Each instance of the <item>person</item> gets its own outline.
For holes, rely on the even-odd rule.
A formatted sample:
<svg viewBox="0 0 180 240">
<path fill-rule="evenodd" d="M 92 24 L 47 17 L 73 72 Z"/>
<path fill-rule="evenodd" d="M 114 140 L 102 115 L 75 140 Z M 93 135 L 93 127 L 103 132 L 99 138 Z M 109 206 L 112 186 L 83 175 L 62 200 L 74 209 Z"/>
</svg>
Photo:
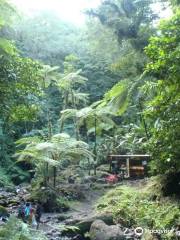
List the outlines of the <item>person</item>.
<svg viewBox="0 0 180 240">
<path fill-rule="evenodd" d="M 125 164 L 121 164 L 120 168 L 120 172 L 122 180 L 125 178 L 125 175 L 127 171 L 127 168 Z"/>
<path fill-rule="evenodd" d="M 42 206 L 40 202 L 38 202 L 36 209 L 35 217 L 37 224 L 37 230 L 39 227 L 40 221 L 42 214 Z"/>
<path fill-rule="evenodd" d="M 20 203 L 20 205 L 18 209 L 18 218 L 22 219 L 24 222 L 25 218 L 25 208 L 26 204 L 24 199 L 22 199 Z"/>
<path fill-rule="evenodd" d="M 25 218 L 25 222 L 29 222 L 30 220 L 31 206 L 31 204 L 30 203 L 26 203 L 25 209 L 24 212 Z"/>
<path fill-rule="evenodd" d="M 36 215 L 36 210 L 33 208 L 31 208 L 30 215 L 30 224 L 31 224 L 33 228 L 37 228 L 37 223 L 35 213 Z"/>
<path fill-rule="evenodd" d="M 71 174 L 68 178 L 68 183 L 70 184 L 74 184 L 75 182 L 75 180 L 73 176 Z"/>
</svg>

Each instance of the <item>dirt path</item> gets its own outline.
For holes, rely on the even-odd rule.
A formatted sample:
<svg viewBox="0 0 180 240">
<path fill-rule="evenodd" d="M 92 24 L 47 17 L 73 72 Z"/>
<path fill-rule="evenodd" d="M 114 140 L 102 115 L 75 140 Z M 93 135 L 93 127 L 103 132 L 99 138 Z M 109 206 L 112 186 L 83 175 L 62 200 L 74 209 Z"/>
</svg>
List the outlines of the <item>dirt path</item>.
<svg viewBox="0 0 180 240">
<path fill-rule="evenodd" d="M 61 233 L 60 228 L 64 225 L 72 225 L 77 222 L 83 221 L 85 219 L 90 218 L 94 216 L 96 212 L 95 209 L 95 205 L 98 200 L 98 199 L 108 190 L 103 188 L 101 189 L 95 190 L 91 190 L 87 192 L 86 197 L 83 201 L 79 202 L 73 202 L 69 211 L 66 212 L 61 214 L 53 213 L 47 213 L 43 214 L 42 220 L 42 224 L 40 226 L 40 230 L 44 232 L 47 236 L 49 240 L 58 239 L 58 237 Z M 62 237 L 59 239 L 63 239 Z M 62 222 L 61 220 L 62 217 Z M 69 238 L 64 238 L 67 239 Z"/>
<path fill-rule="evenodd" d="M 43 214 L 42 221 L 43 222 L 40 227 L 40 230 L 44 232 L 47 235 L 48 239 L 54 240 L 63 239 L 61 236 L 61 231 L 60 229 L 64 226 L 73 226 L 78 222 L 89 219 L 94 216 L 95 216 L 96 212 L 95 210 L 95 206 L 98 201 L 98 199 L 111 189 L 117 186 L 125 185 L 129 185 L 138 188 L 140 188 L 146 184 L 146 180 L 144 179 L 142 180 L 125 181 L 115 185 L 105 185 L 101 184 L 94 189 L 90 188 L 85 194 L 85 198 L 83 201 L 75 202 L 71 205 L 70 210 L 66 212 L 61 214 L 53 213 L 47 213 Z M 73 239 L 71 238 L 64 238 L 67 239 Z"/>
</svg>

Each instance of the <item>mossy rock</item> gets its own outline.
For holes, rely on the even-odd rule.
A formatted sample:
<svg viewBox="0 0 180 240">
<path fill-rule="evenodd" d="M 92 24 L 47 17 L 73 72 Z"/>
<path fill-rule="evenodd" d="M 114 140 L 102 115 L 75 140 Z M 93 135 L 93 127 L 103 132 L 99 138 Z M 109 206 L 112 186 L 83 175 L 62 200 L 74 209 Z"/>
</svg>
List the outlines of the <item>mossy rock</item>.
<svg viewBox="0 0 180 240">
<path fill-rule="evenodd" d="M 84 219 L 76 224 L 75 226 L 79 229 L 79 232 L 83 234 L 89 231 L 92 223 L 97 220 L 100 220 L 104 222 L 108 225 L 112 225 L 113 223 L 113 218 L 111 214 L 107 213 L 103 213 L 103 214 L 96 215 L 92 217 Z"/>
<path fill-rule="evenodd" d="M 10 201 L 9 199 L 9 204 L 18 205 L 19 204 L 19 200 L 17 199 L 11 199 Z"/>
<path fill-rule="evenodd" d="M 6 208 L 0 205 L 0 216 L 8 216 L 8 212 Z"/>
<path fill-rule="evenodd" d="M 45 212 L 57 212 L 61 213 L 65 211 L 69 210 L 69 206 L 68 205 L 67 200 L 63 199 L 63 197 L 60 197 L 58 193 L 48 188 L 42 188 L 38 190 L 34 188 L 31 194 L 31 198 L 28 200 L 32 202 L 35 201 L 40 201 L 43 207 Z"/>
<path fill-rule="evenodd" d="M 69 218 L 68 217 L 67 215 L 62 215 L 62 214 L 58 216 L 58 220 L 60 221 L 64 221 Z"/>
</svg>

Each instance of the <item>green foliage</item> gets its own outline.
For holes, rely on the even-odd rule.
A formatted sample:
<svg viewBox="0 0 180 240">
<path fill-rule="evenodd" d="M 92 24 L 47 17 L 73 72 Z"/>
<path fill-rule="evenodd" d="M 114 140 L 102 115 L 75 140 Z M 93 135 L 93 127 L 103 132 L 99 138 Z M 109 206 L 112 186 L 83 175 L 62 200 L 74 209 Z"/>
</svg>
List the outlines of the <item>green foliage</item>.
<svg viewBox="0 0 180 240">
<path fill-rule="evenodd" d="M 10 165 L 10 166 L 7 173 L 9 175 L 12 182 L 17 185 L 18 184 L 22 183 L 23 182 L 28 182 L 30 181 L 31 177 L 30 173 L 26 170 L 27 171 L 23 170 L 23 166 L 22 169 L 20 165 L 19 167 L 16 163 L 12 163 L 12 165 Z"/>
<path fill-rule="evenodd" d="M 7 24 L 10 24 L 12 19 L 12 17 L 15 12 L 15 10 L 10 3 L 6 0 L 1 0 L 0 3 L 0 27 L 2 27 Z"/>
<path fill-rule="evenodd" d="M 159 229 L 167 229 L 171 230 L 178 226 L 180 219 L 180 211 L 177 203 L 167 199 L 154 199 L 154 193 L 155 195 L 154 189 L 150 191 L 150 190 L 133 187 L 123 186 L 125 187 L 119 187 L 115 189 L 108 192 L 105 196 L 101 198 L 97 206 L 98 211 L 103 211 L 112 212 L 114 216 L 115 221 L 124 225 L 127 227 L 141 227 L 144 229 L 156 230 Z M 163 233 L 163 239 L 174 239 L 175 236 L 169 236 Z"/>
<path fill-rule="evenodd" d="M 18 52 L 14 43 L 8 35 L 7 33 L 11 30 L 11 26 L 16 15 L 16 11 L 7 0 L 1 0 L 0 3 L 0 119 L 1 123 L 0 130 L 0 168 L 6 169 L 6 171 L 2 173 L 1 185 L 6 185 L 14 179 L 18 184 L 23 180 L 28 179 L 27 174 L 24 174 L 19 167 L 15 166 L 11 156 L 14 150 L 14 139 L 20 135 L 24 125 L 29 121 L 35 122 L 37 119 L 37 115 L 39 110 L 37 106 L 37 99 L 40 94 L 40 83 L 41 79 L 39 74 L 40 64 L 30 59 L 21 57 Z M 12 178 L 5 175 L 6 174 L 12 175 Z M 27 131 L 26 125 L 24 130 Z"/>
<path fill-rule="evenodd" d="M 12 184 L 10 176 L 8 176 L 8 174 L 6 170 L 0 167 L 0 187 L 2 187 L 11 186 Z"/>
<path fill-rule="evenodd" d="M 37 62 L 35 62 L 30 59 L 24 59 L 17 56 L 8 59 L 0 58 L 1 66 L 0 70 L 2 74 L 0 81 L 0 89 L 1 98 L 0 96 L 1 104 L 0 102 L 1 109 L 1 113 L 5 117 L 9 118 L 12 114 L 14 119 L 17 121 L 20 114 L 20 118 L 19 120 L 23 120 L 20 111 L 20 105 L 22 108 L 22 112 L 32 110 L 33 113 L 35 108 L 31 106 L 35 103 L 34 98 L 40 93 L 39 82 L 40 82 L 39 73 L 38 71 L 40 66 Z M 15 112 L 17 112 L 17 117 L 15 116 Z M 24 104 L 21 104 L 23 100 Z M 14 111 L 14 113 L 11 112 Z"/>
<path fill-rule="evenodd" d="M 117 1 L 113 0 L 109 0 L 101 3 L 101 5 L 96 9 L 88 10 L 88 14 L 98 18 L 102 24 L 114 30 L 115 34 L 117 35 L 118 41 L 122 41 L 124 39 L 128 39 L 135 48 L 141 49 L 147 44 L 148 36 L 143 39 L 141 30 L 144 34 L 147 29 L 146 26 L 150 30 L 149 33 L 151 32 L 149 25 L 157 16 L 153 13 L 151 9 L 151 5 L 154 1 L 150 1 L 142 0 L 144 1 L 119 0 Z"/>
<path fill-rule="evenodd" d="M 18 106 L 14 106 L 11 111 L 12 112 L 10 118 L 11 121 L 14 122 L 22 121 L 23 122 L 30 121 L 32 122 L 37 120 L 37 114 L 39 111 L 39 110 L 38 106 L 34 104 L 30 105 L 19 104 Z"/>
<path fill-rule="evenodd" d="M 45 142 L 40 139 L 36 137 L 25 138 L 20 139 L 17 143 L 20 147 L 22 144 L 26 145 L 24 149 L 17 151 L 15 156 L 18 157 L 18 161 L 31 162 L 36 168 L 36 173 L 37 177 L 43 177 L 45 183 L 50 176 L 48 166 L 56 168 L 61 166 L 61 164 L 64 160 L 68 161 L 72 163 L 76 163 L 83 159 L 92 159 L 93 155 L 88 149 L 88 144 L 82 141 L 78 141 L 70 137 L 67 133 L 62 133 L 58 134 L 52 136 L 51 140 Z"/>
<path fill-rule="evenodd" d="M 15 9 L 10 5 L 8 1 L 4 0 L 0 0 L 0 29 L 1 31 L 12 22 L 13 15 L 15 14 Z M 4 37 L 2 33 L 0 33 L 0 57 L 1 59 L 4 54 L 7 55 L 15 55 L 17 52 L 16 48 L 12 42 L 5 38 Z"/>
<path fill-rule="evenodd" d="M 44 63 L 54 66 L 59 66 L 60 71 L 67 73 L 75 71 L 77 69 L 82 69 L 82 75 L 89 79 L 89 80 L 83 90 L 90 92 L 91 101 L 95 101 L 102 97 L 105 91 L 115 83 L 117 82 L 118 78 L 109 68 L 110 65 L 119 52 L 119 45 L 113 34 L 108 30 L 104 28 L 105 34 L 101 33 L 103 28 L 100 24 L 96 25 L 94 22 L 90 22 L 87 27 L 79 28 L 69 23 L 64 22 L 60 19 L 55 14 L 46 12 L 31 18 L 22 18 L 19 22 L 19 19 L 14 26 L 14 30 L 10 34 L 10 38 L 14 39 L 17 46 L 20 50 L 23 56 L 25 56 L 42 61 Z M 108 43 L 112 37 L 112 44 Z M 104 52 L 104 48 L 108 49 L 108 51 Z M 103 43 L 107 46 L 105 48 Z M 71 67 L 69 63 L 69 62 L 71 62 Z"/>
<path fill-rule="evenodd" d="M 9 40 L 2 38 L 0 38 L 0 51 L 1 55 L 2 53 L 10 55 L 12 55 L 12 56 L 16 54 L 17 52 L 15 47 Z"/>
<path fill-rule="evenodd" d="M 112 119 L 113 114 L 112 113 L 109 109 L 110 108 L 104 108 L 106 107 L 101 108 L 101 102 L 97 102 L 88 107 L 83 108 L 79 110 L 75 109 L 67 109 L 63 111 L 61 111 L 61 117 L 60 121 L 63 122 L 68 119 L 70 119 L 74 117 L 76 117 L 77 121 L 77 125 L 79 129 L 83 126 L 84 126 L 84 124 L 87 129 L 87 134 L 90 134 L 95 131 L 95 119 L 96 121 L 96 131 L 97 135 L 101 135 L 102 131 L 107 131 L 115 127 L 115 124 Z"/>
<path fill-rule="evenodd" d="M 10 217 L 9 221 L 4 226 L 3 224 L 0 228 L 0 239 L 3 240 L 41 240 L 46 240 L 47 238 L 42 234 L 40 232 L 29 228 L 28 225 L 22 222 L 18 219 L 14 217 Z"/>
<path fill-rule="evenodd" d="M 119 58 L 112 64 L 111 65 L 111 69 L 112 71 L 120 74 L 121 78 L 125 78 L 131 79 L 135 78 L 141 74 L 144 69 L 144 67 L 147 62 L 147 57 L 143 52 L 135 50 L 129 43 L 125 43 L 122 49 L 122 51 Z"/>
<path fill-rule="evenodd" d="M 31 17 L 32 18 L 27 18 L 27 16 L 18 19 L 14 25 L 14 30 L 11 34 L 11 36 L 15 41 L 18 47 L 21 51 L 23 55 L 31 58 L 39 60 L 44 63 L 47 64 L 59 66 L 62 71 L 63 69 L 63 64 L 66 56 L 70 54 L 77 54 L 77 48 L 79 52 L 80 50 L 81 44 L 79 40 L 81 36 L 81 29 L 78 29 L 77 27 L 70 23 L 65 22 L 58 17 L 55 13 L 46 11 Z"/>
<path fill-rule="evenodd" d="M 64 197 L 58 197 L 57 200 L 57 204 L 59 208 L 63 210 L 64 208 L 65 210 L 69 209 L 69 201 Z"/>
<path fill-rule="evenodd" d="M 151 99 L 147 99 L 146 108 L 144 112 L 145 117 L 152 122 L 150 145 L 149 144 L 150 149 L 153 154 L 152 170 L 155 172 L 165 173 L 167 171 L 176 171 L 180 170 L 179 157 L 179 138 L 180 100 L 179 75 L 180 71 L 179 64 L 180 50 L 179 52 L 180 20 L 180 13 L 178 9 L 171 19 L 161 22 L 159 29 L 159 35 L 155 37 L 151 38 L 149 46 L 146 48 L 146 52 L 150 58 L 151 62 L 147 66 L 147 72 L 153 75 L 158 79 L 151 83 L 144 89 L 144 94 L 149 93 L 152 97 Z M 154 84 L 155 88 L 151 88 Z"/>
<path fill-rule="evenodd" d="M 19 167 L 14 166 L 11 156 L 14 151 L 14 141 L 24 136 L 18 143 L 19 166 L 25 170 L 26 166 L 20 161 L 27 162 L 31 170 L 36 169 L 35 178 L 47 180 L 53 176 L 55 182 L 56 170 L 69 164 L 79 163 L 90 166 L 94 157 L 94 165 L 104 160 L 110 152 L 117 153 L 139 153 L 150 152 L 153 156 L 151 167 L 153 173 L 159 172 L 164 173 L 169 170 L 179 171 L 179 103 L 179 18 L 178 1 L 172 1 L 174 15 L 169 21 L 163 21 L 157 31 L 154 22 L 157 17 L 152 8 L 154 1 L 140 0 L 112 0 L 102 1 L 96 9 L 89 10 L 89 15 L 94 17 L 89 19 L 85 27 L 79 28 L 64 22 L 53 14 L 46 12 L 34 17 L 17 19 L 12 29 L 9 24 L 17 14 L 7 0 L 0 0 L 0 112 L 2 123 L 0 127 L 0 142 L 2 146 L 0 150 L 1 165 L 11 173 L 13 179 L 23 180 L 28 179 L 28 174 L 23 174 Z M 87 141 L 94 150 L 94 156 L 89 150 L 88 145 L 79 139 Z M 75 136 L 76 140 L 65 134 L 56 134 L 66 130 L 70 135 Z M 32 59 L 38 59 L 47 65 L 43 65 Z M 146 48 L 151 34 L 150 44 Z M 59 113 L 61 113 L 59 126 Z M 143 73 L 146 64 L 146 71 Z M 41 129 L 41 133 L 37 129 Z"/>
<path fill-rule="evenodd" d="M 111 110 L 113 112 L 118 115 L 122 115 L 127 109 L 128 105 L 128 86 L 126 82 L 127 81 L 122 81 L 118 83 L 117 83 L 110 91 L 105 94 L 104 100 L 107 105 Z"/>
<path fill-rule="evenodd" d="M 61 232 L 64 234 L 71 232 L 74 233 L 79 232 L 79 228 L 75 226 L 69 226 L 61 224 L 59 227 Z"/>
</svg>

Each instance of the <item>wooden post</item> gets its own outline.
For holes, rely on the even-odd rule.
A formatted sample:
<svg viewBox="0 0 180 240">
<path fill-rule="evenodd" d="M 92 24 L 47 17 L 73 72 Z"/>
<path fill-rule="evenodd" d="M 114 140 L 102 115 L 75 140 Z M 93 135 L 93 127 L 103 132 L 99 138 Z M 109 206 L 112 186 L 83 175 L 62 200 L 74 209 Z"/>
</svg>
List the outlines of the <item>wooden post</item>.
<svg viewBox="0 0 180 240">
<path fill-rule="evenodd" d="M 126 160 L 127 172 L 128 179 L 130 176 L 130 159 L 128 157 Z"/>
</svg>

